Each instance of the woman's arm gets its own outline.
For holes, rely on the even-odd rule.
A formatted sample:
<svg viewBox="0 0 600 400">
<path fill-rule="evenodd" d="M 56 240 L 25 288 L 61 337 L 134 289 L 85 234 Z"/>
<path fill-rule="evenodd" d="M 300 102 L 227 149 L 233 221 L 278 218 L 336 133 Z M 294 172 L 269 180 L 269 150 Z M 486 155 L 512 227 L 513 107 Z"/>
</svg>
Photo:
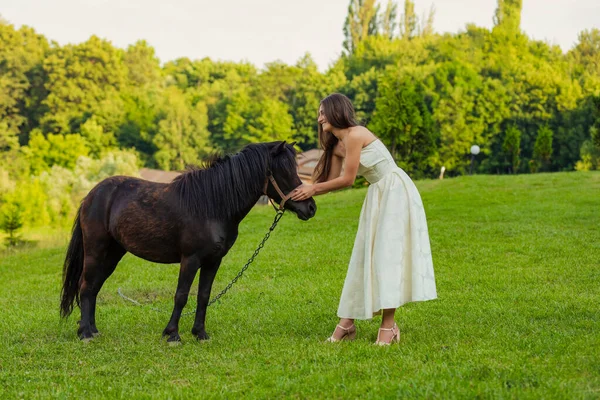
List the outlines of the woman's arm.
<svg viewBox="0 0 600 400">
<path fill-rule="evenodd" d="M 346 153 L 344 171 L 343 175 L 339 176 L 341 169 L 341 159 L 334 155 L 332 161 L 332 168 L 328 178 L 334 176 L 334 169 L 338 170 L 337 177 L 329 180 L 312 185 L 304 185 L 296 189 L 292 196 L 292 200 L 297 201 L 301 201 L 313 196 L 322 194 L 348 187 L 353 185 L 357 174 L 360 160 L 360 154 L 362 147 L 362 141 L 359 135 L 348 135 L 344 143 L 346 149 Z M 334 161 L 336 157 L 338 160 Z"/>
<path fill-rule="evenodd" d="M 334 152 L 332 156 L 330 171 L 326 180 L 327 181 L 333 180 L 334 179 L 340 176 L 342 171 L 344 158 L 342 156 L 338 155 Z"/>
</svg>

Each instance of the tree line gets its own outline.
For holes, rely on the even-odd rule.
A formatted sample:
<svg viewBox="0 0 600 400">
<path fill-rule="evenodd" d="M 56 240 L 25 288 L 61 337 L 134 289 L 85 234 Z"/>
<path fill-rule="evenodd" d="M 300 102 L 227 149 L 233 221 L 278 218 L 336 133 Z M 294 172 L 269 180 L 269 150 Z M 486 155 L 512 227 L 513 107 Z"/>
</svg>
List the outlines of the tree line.
<svg viewBox="0 0 600 400">
<path fill-rule="evenodd" d="M 51 223 L 71 216 L 78 196 L 103 175 L 114 173 L 134 173 L 141 166 L 180 171 L 188 164 L 197 164 L 216 151 L 231 153 L 249 143 L 277 140 L 294 140 L 301 151 L 318 146 L 316 119 L 319 101 L 332 91 L 347 94 L 356 106 L 359 119 L 386 143 L 399 165 L 415 178 L 436 177 L 443 165 L 450 176 L 463 174 L 470 168 L 469 148 L 476 143 L 483 150 L 474 163 L 477 173 L 502 174 L 599 169 L 600 149 L 600 30 L 583 28 L 576 43 L 566 54 L 557 46 L 531 39 L 519 28 L 523 0 L 498 0 L 492 30 L 469 24 L 456 34 L 439 34 L 434 31 L 435 8 L 419 17 L 412 1 L 350 0 L 343 29 L 345 40 L 340 44 L 341 56 L 322 73 L 308 53 L 292 65 L 274 61 L 259 69 L 250 63 L 181 58 L 161 64 L 149 42 L 139 41 L 122 50 L 94 35 L 83 43 L 60 46 L 25 25 L 18 29 L 0 18 L 0 198 L 3 204 L 21 204 L 29 224 Z"/>
</svg>

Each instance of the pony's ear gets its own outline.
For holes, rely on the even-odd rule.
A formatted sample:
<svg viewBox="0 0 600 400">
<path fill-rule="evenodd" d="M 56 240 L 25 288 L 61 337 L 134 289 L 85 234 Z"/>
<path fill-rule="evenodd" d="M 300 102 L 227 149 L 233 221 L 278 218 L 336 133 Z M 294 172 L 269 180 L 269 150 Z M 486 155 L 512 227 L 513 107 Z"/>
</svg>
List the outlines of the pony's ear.
<svg viewBox="0 0 600 400">
<path fill-rule="evenodd" d="M 295 146 L 297 142 L 296 141 L 292 141 L 294 142 L 290 143 L 291 146 Z"/>
<path fill-rule="evenodd" d="M 271 155 L 274 156 L 284 151 L 285 149 L 286 142 L 284 140 L 276 145 L 271 150 Z"/>
</svg>

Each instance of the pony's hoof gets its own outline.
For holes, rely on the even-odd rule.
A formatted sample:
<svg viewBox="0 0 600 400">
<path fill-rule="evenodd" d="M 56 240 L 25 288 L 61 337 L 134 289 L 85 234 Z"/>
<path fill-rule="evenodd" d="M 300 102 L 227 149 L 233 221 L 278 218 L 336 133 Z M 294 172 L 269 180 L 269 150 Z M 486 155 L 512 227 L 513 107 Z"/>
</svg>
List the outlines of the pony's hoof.
<svg viewBox="0 0 600 400">
<path fill-rule="evenodd" d="M 205 328 L 192 328 L 191 334 L 195 336 L 197 340 L 209 340 L 209 336 L 204 329 Z"/>
<path fill-rule="evenodd" d="M 89 330 L 80 330 L 82 329 L 78 330 L 78 337 L 83 341 L 88 342 L 92 340 L 94 336 L 93 337 L 93 333 Z"/>
<path fill-rule="evenodd" d="M 181 339 L 178 333 L 172 333 L 174 334 L 170 334 L 167 340 L 167 343 L 171 344 L 174 343 L 176 344 L 181 342 Z"/>
</svg>

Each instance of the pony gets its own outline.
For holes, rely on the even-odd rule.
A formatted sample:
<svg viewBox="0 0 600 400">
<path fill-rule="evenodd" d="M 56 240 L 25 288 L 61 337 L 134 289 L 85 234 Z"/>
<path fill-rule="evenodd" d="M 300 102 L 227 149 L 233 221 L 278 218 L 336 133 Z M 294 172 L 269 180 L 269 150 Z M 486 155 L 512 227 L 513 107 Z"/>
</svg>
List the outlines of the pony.
<svg viewBox="0 0 600 400">
<path fill-rule="evenodd" d="M 109 177 L 97 184 L 82 201 L 77 213 L 63 267 L 63 280 L 60 309 L 62 318 L 69 317 L 76 302 L 82 312 L 77 333 L 80 339 L 87 341 L 99 334 L 96 324 L 96 298 L 105 281 L 112 274 L 122 257 L 129 252 L 140 258 L 157 263 L 181 263 L 172 314 L 163 332 L 169 342 L 180 342 L 179 321 L 196 274 L 200 270 L 197 304 L 192 333 L 199 340 L 209 339 L 205 329 L 205 316 L 213 282 L 222 260 L 236 241 L 240 223 L 263 194 L 280 203 L 280 210 L 286 209 L 295 213 L 300 220 L 308 220 L 316 214 L 316 204 L 312 198 L 298 202 L 289 200 L 292 191 L 302 184 L 298 175 L 294 147 L 284 141 L 246 145 L 239 153 L 215 158 L 199 168 L 190 168 L 168 184 L 152 182 L 132 177 L 120 176 Z"/>
</svg>

